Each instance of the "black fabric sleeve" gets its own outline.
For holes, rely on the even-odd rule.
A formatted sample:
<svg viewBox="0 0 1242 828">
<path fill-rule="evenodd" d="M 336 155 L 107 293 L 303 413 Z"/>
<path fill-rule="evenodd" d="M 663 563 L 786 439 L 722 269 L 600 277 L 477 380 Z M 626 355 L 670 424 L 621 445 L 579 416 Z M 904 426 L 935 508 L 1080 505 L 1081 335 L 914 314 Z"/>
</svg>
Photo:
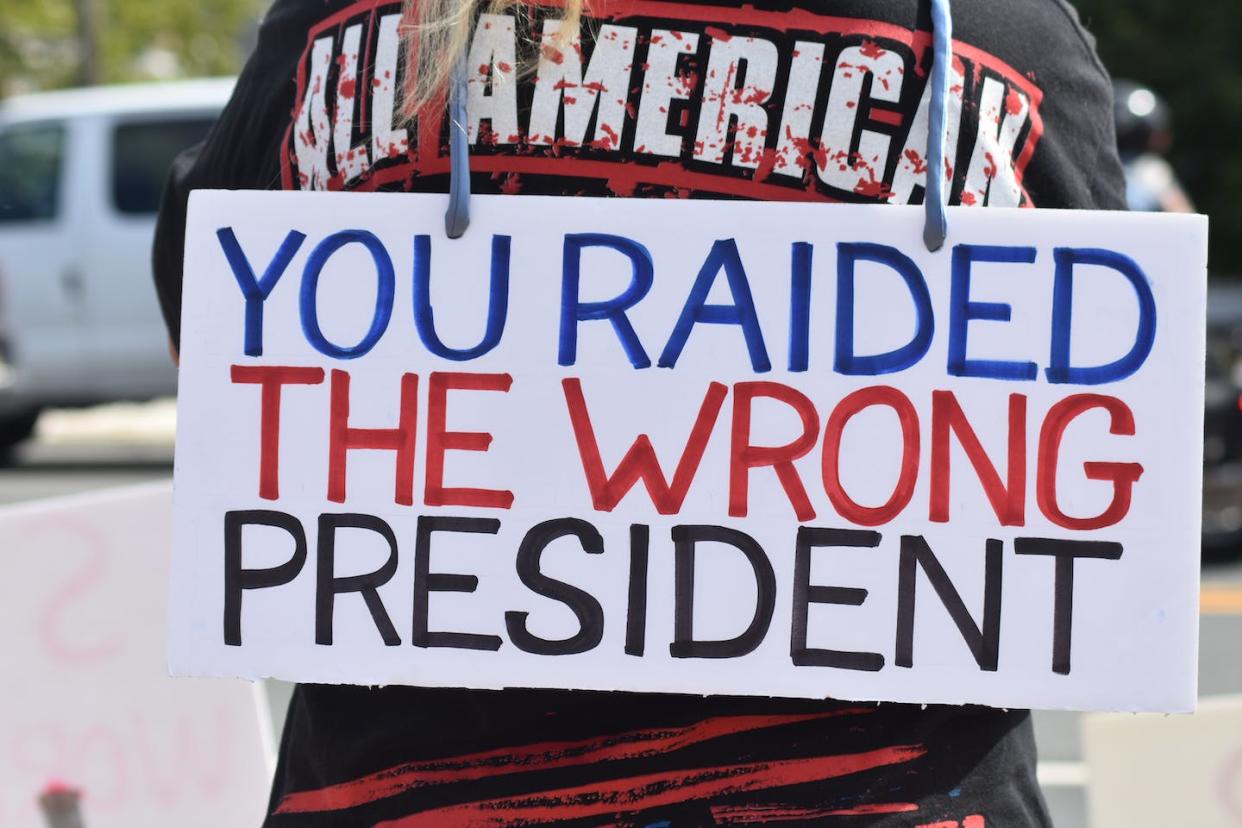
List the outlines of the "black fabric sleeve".
<svg viewBox="0 0 1242 828">
<path fill-rule="evenodd" d="M 1097 113 L 1104 112 L 1089 121 L 1095 127 L 1096 151 L 1091 155 L 1087 172 L 1091 206 L 1096 209 L 1127 210 L 1125 177 L 1118 153 L 1113 112 L 1113 94 L 1111 77 L 1099 57 L 1095 38 L 1085 27 L 1076 9 L 1067 0 L 1055 0 L 1056 4 L 1072 26 L 1091 67 L 1085 74 L 1094 77 L 1094 95 L 1089 94 L 1083 104 L 1092 106 Z"/>
<path fill-rule="evenodd" d="M 953 0 L 954 37 L 996 55 L 1025 75 L 1043 92 L 1038 107 L 1042 131 L 1023 180 L 1034 207 L 1069 209 L 1124 209 L 1124 177 L 1115 147 L 1111 81 L 1096 53 L 1094 40 L 1082 25 L 1074 8 L 1064 0 Z"/>
<path fill-rule="evenodd" d="M 241 73 L 232 96 L 204 143 L 181 154 L 174 162 L 164 193 L 153 246 L 153 273 L 162 313 L 174 346 L 180 348 L 180 322 L 186 213 L 189 194 L 194 189 L 269 189 L 279 186 L 279 149 L 296 101 L 296 69 L 307 40 L 307 30 L 325 13 L 325 4 L 314 0 L 277 0 L 266 15 L 260 27 L 257 46 Z"/>
<path fill-rule="evenodd" d="M 1082 209 L 1126 210 L 1125 180 L 1116 147 L 1111 79 L 1096 53 L 1095 40 L 1083 26 L 1075 9 L 1064 0 L 1041 0 L 1026 6 L 1031 13 L 1048 14 L 1053 29 L 1061 31 L 1063 48 L 1054 49 L 1043 78 L 1049 90 L 1046 113 L 1048 130 L 1035 155 L 1031 178 L 1041 183 L 1036 205 Z"/>
<path fill-rule="evenodd" d="M 156 290 L 162 314 L 174 348 L 180 349 L 180 312 L 182 285 L 185 226 L 190 177 L 204 148 L 203 143 L 182 152 L 175 160 L 164 191 L 155 233 L 152 257 L 152 265 Z"/>
</svg>

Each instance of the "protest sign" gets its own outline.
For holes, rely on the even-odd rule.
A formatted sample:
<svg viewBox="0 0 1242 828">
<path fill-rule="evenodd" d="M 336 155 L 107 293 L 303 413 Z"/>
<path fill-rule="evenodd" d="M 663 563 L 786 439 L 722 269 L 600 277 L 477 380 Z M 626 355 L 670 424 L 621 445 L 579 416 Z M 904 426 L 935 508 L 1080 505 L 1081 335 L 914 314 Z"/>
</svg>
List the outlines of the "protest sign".
<svg viewBox="0 0 1242 828">
<path fill-rule="evenodd" d="M 1192 825 L 1198 828 L 1235 828 L 1242 823 L 1242 696 L 1203 696 L 1193 717 L 1097 713 L 1081 719 L 1081 739 L 1088 777 L 1087 800 L 1090 825 L 1099 828 L 1158 828 L 1169 825 Z"/>
<path fill-rule="evenodd" d="M 45 826 L 37 798 L 44 790 L 69 787 L 79 791 L 82 823 L 90 828 L 195 828 L 255 824 L 262 818 L 270 781 L 264 742 L 270 742 L 252 688 L 237 682 L 172 680 L 166 672 L 164 625 L 172 485 L 162 482 L 0 508 L 0 606 L 4 607 L 0 638 L 5 665 L 0 684 L 0 826 Z"/>
<path fill-rule="evenodd" d="M 1046 211 L 952 209 L 948 245 L 932 254 L 922 246 L 919 208 L 496 197 L 476 197 L 467 235 L 445 239 L 442 195 L 200 192 L 192 197 L 186 252 L 170 655 L 174 672 L 335 682 L 484 687 L 529 686 L 1057 707 L 1187 710 L 1195 698 L 1206 230 L 1203 217 Z"/>
</svg>

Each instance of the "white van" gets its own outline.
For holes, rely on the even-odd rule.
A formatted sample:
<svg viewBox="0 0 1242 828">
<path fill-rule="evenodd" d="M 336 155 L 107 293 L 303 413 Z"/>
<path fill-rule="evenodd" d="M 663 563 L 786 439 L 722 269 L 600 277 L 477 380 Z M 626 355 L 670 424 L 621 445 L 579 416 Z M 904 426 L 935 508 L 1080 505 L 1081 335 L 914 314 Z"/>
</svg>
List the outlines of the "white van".
<svg viewBox="0 0 1242 828">
<path fill-rule="evenodd" d="M 73 90 L 14 97 L 0 103 L 0 451 L 30 436 L 40 408 L 151 398 L 175 393 L 176 379 L 152 282 L 150 260 L 155 218 L 172 159 L 178 152 L 202 140 L 230 95 L 233 80 L 205 80 Z"/>
</svg>

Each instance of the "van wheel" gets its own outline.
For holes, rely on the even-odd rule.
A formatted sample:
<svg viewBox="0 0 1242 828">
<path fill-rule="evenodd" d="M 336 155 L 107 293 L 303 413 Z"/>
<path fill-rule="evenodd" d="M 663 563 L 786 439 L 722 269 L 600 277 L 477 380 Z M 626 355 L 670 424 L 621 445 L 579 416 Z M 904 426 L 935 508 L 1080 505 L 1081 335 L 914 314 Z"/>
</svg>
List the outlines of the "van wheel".
<svg viewBox="0 0 1242 828">
<path fill-rule="evenodd" d="M 40 412 L 39 408 L 15 414 L 0 419 L 0 451 L 9 452 L 19 444 L 27 440 L 33 435 Z"/>
</svg>

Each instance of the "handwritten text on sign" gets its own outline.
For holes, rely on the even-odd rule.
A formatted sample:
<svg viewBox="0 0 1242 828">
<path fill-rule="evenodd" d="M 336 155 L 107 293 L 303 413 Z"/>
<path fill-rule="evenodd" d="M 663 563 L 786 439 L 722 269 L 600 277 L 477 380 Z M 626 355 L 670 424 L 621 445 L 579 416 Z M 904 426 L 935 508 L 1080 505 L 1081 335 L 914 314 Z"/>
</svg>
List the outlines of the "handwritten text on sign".
<svg viewBox="0 0 1242 828">
<path fill-rule="evenodd" d="M 953 210 L 949 244 L 933 255 L 920 244 L 922 212 L 913 208 L 479 197 L 465 238 L 443 237 L 443 196 L 201 192 L 192 201 L 187 247 L 176 499 L 171 658 L 175 672 L 376 684 L 561 687 L 1089 708 L 1189 709 L 1194 697 L 1206 220 L 1056 211 Z"/>
</svg>

